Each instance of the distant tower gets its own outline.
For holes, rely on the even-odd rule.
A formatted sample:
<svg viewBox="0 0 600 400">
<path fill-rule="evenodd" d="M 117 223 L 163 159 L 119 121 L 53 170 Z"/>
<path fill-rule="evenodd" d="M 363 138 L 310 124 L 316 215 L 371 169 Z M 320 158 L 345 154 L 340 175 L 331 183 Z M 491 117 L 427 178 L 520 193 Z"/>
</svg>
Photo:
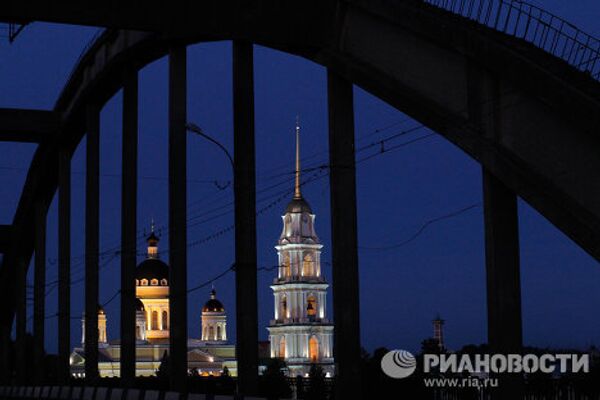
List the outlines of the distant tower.
<svg viewBox="0 0 600 400">
<path fill-rule="evenodd" d="M 169 336 L 169 322 L 170 318 L 169 305 L 169 269 L 167 264 L 160 260 L 158 249 L 159 239 L 154 232 L 154 223 L 152 223 L 152 227 L 151 234 L 146 238 L 148 246 L 146 259 L 139 264 L 136 269 L 136 297 L 140 300 L 143 305 L 142 309 L 145 313 L 145 317 L 146 325 L 144 334 L 146 340 L 152 343 L 164 343 L 168 342 Z"/>
<path fill-rule="evenodd" d="M 440 350 L 444 349 L 443 324 L 444 325 L 445 320 L 441 319 L 439 315 L 437 315 L 435 319 L 432 321 L 433 325 L 434 336 L 433 337 L 438 346 Z"/>
<path fill-rule="evenodd" d="M 275 303 L 274 318 L 268 326 L 271 357 L 284 359 L 292 376 L 303 375 L 308 372 L 311 364 L 319 363 L 326 373 L 333 374 L 333 325 L 326 317 L 326 297 L 328 285 L 321 273 L 320 256 L 322 247 L 314 227 L 315 216 L 306 200 L 302 196 L 300 188 L 300 129 L 297 123 L 296 130 L 296 160 L 294 197 L 287 207 L 283 219 L 283 229 L 276 247 L 279 258 L 278 276 L 274 280 L 272 287 Z"/>
<path fill-rule="evenodd" d="M 104 309 L 100 306 L 98 306 L 98 332 L 99 330 L 98 339 L 98 343 L 107 343 L 107 320 L 106 315 Z"/>
<path fill-rule="evenodd" d="M 105 312 L 102 306 L 98 305 L 98 311 L 97 315 L 98 319 L 98 344 L 102 345 L 107 343 L 107 320 Z M 82 318 L 82 337 L 81 342 L 83 346 L 85 342 L 85 312 Z"/>
<path fill-rule="evenodd" d="M 216 297 L 216 292 L 214 288 L 210 291 L 210 299 L 205 304 L 202 310 L 202 340 L 212 342 L 223 342 L 227 340 L 227 336 L 226 327 L 227 323 L 225 310 L 223 305 Z"/>
</svg>

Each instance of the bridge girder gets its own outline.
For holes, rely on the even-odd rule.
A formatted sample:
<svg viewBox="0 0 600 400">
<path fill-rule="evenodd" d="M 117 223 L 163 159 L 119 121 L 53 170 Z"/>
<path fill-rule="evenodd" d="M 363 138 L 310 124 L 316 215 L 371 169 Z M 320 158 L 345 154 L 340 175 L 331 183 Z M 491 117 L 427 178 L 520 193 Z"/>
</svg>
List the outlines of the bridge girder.
<svg viewBox="0 0 600 400">
<path fill-rule="evenodd" d="M 39 143 L 50 138 L 53 135 L 57 134 L 60 124 L 60 119 L 56 112 L 44 110 L 16 109 L 6 108 L 0 108 L 0 141 Z"/>
</svg>

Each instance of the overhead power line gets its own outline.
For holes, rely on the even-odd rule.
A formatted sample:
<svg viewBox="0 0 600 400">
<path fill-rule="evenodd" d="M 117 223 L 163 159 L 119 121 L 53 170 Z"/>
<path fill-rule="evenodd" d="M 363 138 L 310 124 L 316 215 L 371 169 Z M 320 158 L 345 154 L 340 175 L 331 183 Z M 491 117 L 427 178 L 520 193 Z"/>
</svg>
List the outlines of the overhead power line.
<svg viewBox="0 0 600 400">
<path fill-rule="evenodd" d="M 397 249 L 406 245 L 412 242 L 416 239 L 429 227 L 443 220 L 449 219 L 458 216 L 467 212 L 482 205 L 478 202 L 441 216 L 425 221 L 419 229 L 412 235 L 406 239 L 398 243 L 384 246 L 358 246 L 359 249 L 368 250 L 372 250 L 383 251 Z"/>
</svg>

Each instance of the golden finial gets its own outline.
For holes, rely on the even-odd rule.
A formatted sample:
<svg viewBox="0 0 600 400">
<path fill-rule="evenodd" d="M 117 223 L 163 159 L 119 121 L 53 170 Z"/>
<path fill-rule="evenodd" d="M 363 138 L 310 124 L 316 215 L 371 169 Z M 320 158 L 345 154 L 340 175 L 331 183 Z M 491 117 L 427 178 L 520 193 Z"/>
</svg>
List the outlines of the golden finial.
<svg viewBox="0 0 600 400">
<path fill-rule="evenodd" d="M 295 188 L 294 199 L 298 199 L 302 198 L 300 187 L 300 132 L 299 115 L 296 118 L 296 153 L 295 176 Z"/>
</svg>

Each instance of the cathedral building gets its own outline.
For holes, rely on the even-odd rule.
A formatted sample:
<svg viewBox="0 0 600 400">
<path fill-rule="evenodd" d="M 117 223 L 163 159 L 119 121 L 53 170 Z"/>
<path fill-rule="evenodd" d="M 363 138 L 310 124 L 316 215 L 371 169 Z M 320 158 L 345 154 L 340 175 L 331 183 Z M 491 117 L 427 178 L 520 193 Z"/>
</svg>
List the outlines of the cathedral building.
<svg viewBox="0 0 600 400">
<path fill-rule="evenodd" d="M 274 295 L 274 318 L 268 327 L 271 358 L 283 358 L 288 368 L 290 376 L 306 375 L 312 363 L 320 365 L 329 377 L 334 374 L 333 344 L 333 323 L 326 316 L 327 283 L 322 275 L 320 258 L 322 246 L 315 230 L 315 215 L 307 201 L 302 197 L 300 185 L 300 127 L 296 125 L 296 169 L 294 197 L 287 207 L 283 216 L 283 229 L 276 247 L 279 259 L 278 274 L 271 287 Z"/>
<path fill-rule="evenodd" d="M 169 323 L 170 319 L 169 302 L 169 266 L 160 259 L 158 249 L 159 239 L 153 231 L 147 239 L 147 258 L 136 267 L 136 372 L 138 376 L 148 376 L 155 375 L 165 354 L 169 354 Z M 202 328 L 198 339 L 188 338 L 188 368 L 197 370 L 200 375 L 220 375 L 226 366 L 232 376 L 236 376 L 235 346 L 227 342 L 227 316 L 223 305 L 217 298 L 213 287 L 210 297 L 201 310 Z M 98 310 L 99 348 L 99 360 L 98 365 L 100 376 L 105 377 L 120 376 L 120 340 L 108 340 L 108 319 L 104 309 L 100 306 Z M 83 377 L 85 367 L 84 348 L 85 317 L 82 321 L 82 346 L 74 349 L 71 355 L 71 370 L 74 377 Z"/>
<path fill-rule="evenodd" d="M 294 195 L 283 216 L 283 228 L 276 247 L 279 260 L 278 273 L 271 286 L 274 296 L 274 318 L 268 325 L 270 354 L 271 358 L 281 358 L 286 362 L 289 376 L 307 375 L 313 363 L 322 367 L 327 376 L 334 376 L 333 341 L 333 323 L 328 319 L 326 306 L 328 285 L 321 271 L 321 251 L 323 247 L 315 230 L 315 215 L 301 192 L 300 177 L 300 127 L 296 125 L 296 163 Z M 169 266 L 160 259 L 158 248 L 159 239 L 153 231 L 147 238 L 147 258 L 136 267 L 136 369 L 138 377 L 155 375 L 163 358 L 169 351 L 170 312 L 169 307 Z M 226 366 L 232 376 L 237 376 L 237 366 L 235 358 L 235 345 L 229 344 L 227 332 L 227 313 L 213 286 L 209 298 L 201 309 L 201 329 L 198 339 L 188 338 L 188 368 L 197 370 L 201 375 L 220 375 Z M 119 376 L 120 340 L 109 340 L 108 330 L 109 320 L 104 309 L 98 307 L 99 349 L 99 374 L 106 377 Z M 71 368 L 74 376 L 83 378 L 85 369 L 84 338 L 85 321 L 82 322 L 82 346 L 74 349 L 71 355 Z"/>
</svg>

